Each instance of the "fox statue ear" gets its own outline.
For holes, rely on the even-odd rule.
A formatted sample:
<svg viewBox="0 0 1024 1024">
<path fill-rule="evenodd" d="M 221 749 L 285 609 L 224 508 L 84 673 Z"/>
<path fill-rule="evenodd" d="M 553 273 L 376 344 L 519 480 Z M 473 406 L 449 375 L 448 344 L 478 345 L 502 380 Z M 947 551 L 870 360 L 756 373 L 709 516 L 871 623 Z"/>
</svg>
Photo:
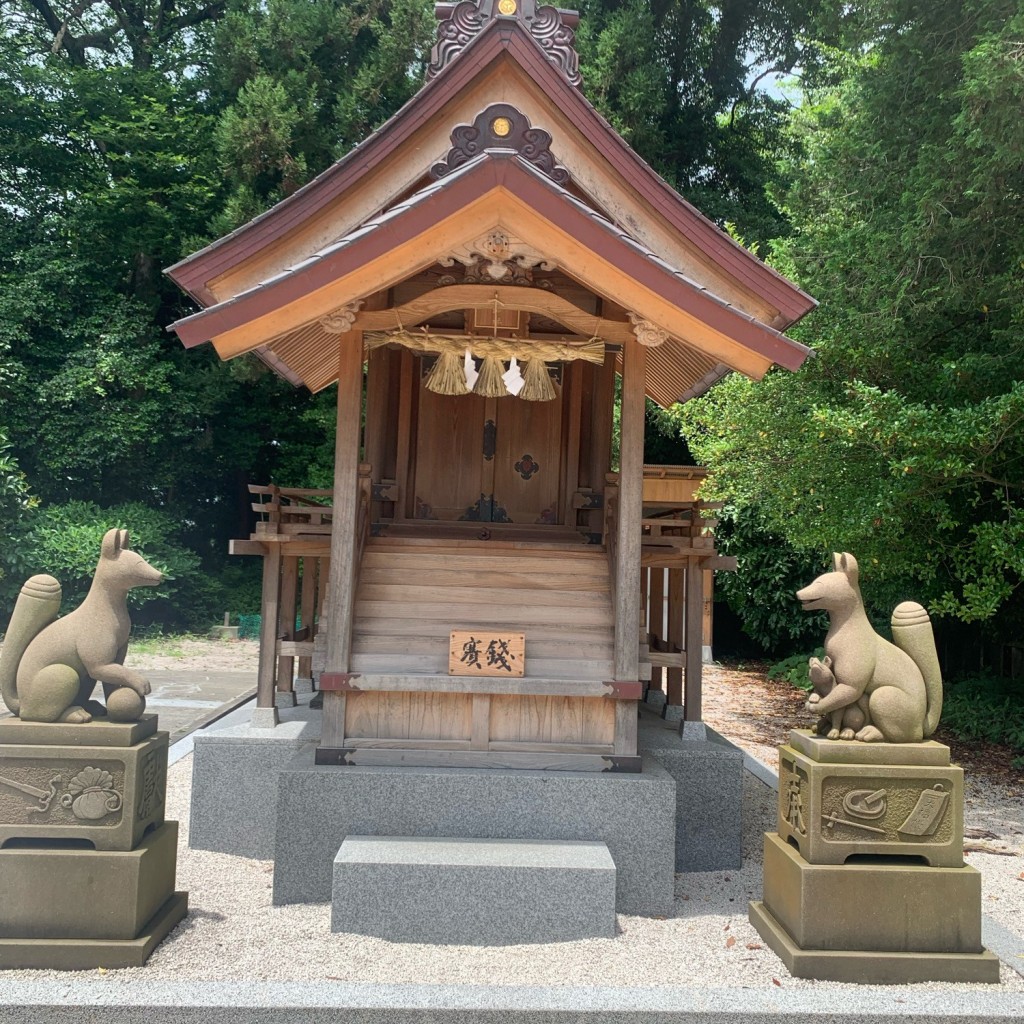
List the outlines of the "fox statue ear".
<svg viewBox="0 0 1024 1024">
<path fill-rule="evenodd" d="M 118 550 L 126 550 L 130 549 L 130 537 L 128 529 L 119 530 L 118 543 Z"/>
<path fill-rule="evenodd" d="M 122 531 L 116 529 L 112 529 L 105 532 L 101 545 L 101 557 L 111 558 L 115 557 L 120 549 L 120 535 Z"/>
<path fill-rule="evenodd" d="M 852 582 L 856 583 L 859 576 L 859 568 L 856 559 L 850 553 L 842 553 L 838 558 L 838 571 L 842 571 Z"/>
<path fill-rule="evenodd" d="M 832 571 L 839 572 L 843 571 L 842 564 L 842 560 L 844 556 L 840 553 L 834 552 L 832 556 Z"/>
</svg>

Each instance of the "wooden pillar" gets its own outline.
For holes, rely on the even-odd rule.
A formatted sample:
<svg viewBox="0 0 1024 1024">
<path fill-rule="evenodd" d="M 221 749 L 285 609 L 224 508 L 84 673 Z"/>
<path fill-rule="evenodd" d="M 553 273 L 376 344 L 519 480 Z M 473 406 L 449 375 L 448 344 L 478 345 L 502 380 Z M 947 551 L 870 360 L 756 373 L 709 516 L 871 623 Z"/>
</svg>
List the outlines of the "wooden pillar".
<svg viewBox="0 0 1024 1024">
<path fill-rule="evenodd" d="M 685 645 L 684 629 L 685 609 L 685 569 L 677 568 L 669 570 L 668 603 L 668 644 L 670 652 L 677 653 L 683 650 Z M 666 669 L 666 689 L 667 705 L 678 706 L 683 705 L 683 668 L 676 666 L 671 666 Z"/>
<path fill-rule="evenodd" d="M 347 673 L 350 667 L 355 580 L 358 552 L 356 531 L 360 501 L 358 470 L 360 462 L 360 436 L 362 412 L 363 356 L 362 331 L 353 331 L 340 336 L 336 439 L 333 493 L 333 518 L 326 616 L 323 625 L 327 633 L 327 673 Z"/>
<path fill-rule="evenodd" d="M 645 405 L 645 386 L 647 350 L 632 338 L 625 344 L 623 353 L 622 396 L 620 422 L 620 460 L 618 510 L 618 534 L 616 546 L 615 629 L 615 676 L 617 681 L 636 681 L 639 676 L 639 666 L 641 538 Z"/>
<path fill-rule="evenodd" d="M 686 609 L 685 634 L 684 721 L 697 722 L 702 721 L 702 673 L 703 651 L 702 646 L 703 624 L 703 571 L 698 561 L 691 559 L 686 572 Z"/>
<path fill-rule="evenodd" d="M 267 543 L 267 552 L 263 558 L 260 638 L 257 687 L 257 709 L 273 709 L 275 705 L 276 655 L 277 632 L 280 602 L 281 548 L 280 543 Z"/>
<path fill-rule="evenodd" d="M 702 653 L 702 660 L 710 660 L 712 656 L 713 630 L 714 582 L 714 574 L 712 569 L 702 570 L 703 578 Z"/>
<path fill-rule="evenodd" d="M 298 593 L 298 582 L 299 560 L 295 555 L 282 558 L 282 580 L 280 594 L 277 639 L 293 640 L 296 628 L 296 608 Z M 293 694 L 294 656 L 284 656 L 277 659 L 277 691 L 286 694 Z"/>
<path fill-rule="evenodd" d="M 315 611 L 317 587 L 316 570 L 318 560 L 307 556 L 302 558 L 302 574 L 300 608 L 300 627 L 305 630 L 306 641 L 312 643 L 315 636 Z M 308 656 L 303 656 L 298 659 L 298 677 L 309 681 L 312 676 L 312 658 Z"/>
</svg>

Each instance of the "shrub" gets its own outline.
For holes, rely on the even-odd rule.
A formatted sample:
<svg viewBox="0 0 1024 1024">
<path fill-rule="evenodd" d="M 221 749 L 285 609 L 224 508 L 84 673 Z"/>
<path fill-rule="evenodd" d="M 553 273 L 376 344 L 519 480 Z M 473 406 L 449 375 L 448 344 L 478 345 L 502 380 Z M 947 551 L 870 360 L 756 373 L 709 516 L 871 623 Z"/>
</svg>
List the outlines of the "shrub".
<svg viewBox="0 0 1024 1024">
<path fill-rule="evenodd" d="M 818 648 L 812 655 L 802 654 L 796 654 L 771 665 L 766 676 L 770 680 L 786 682 L 798 689 L 809 692 L 812 688 L 809 676 L 808 664 L 811 656 L 821 659 L 825 656 L 824 648 Z"/>
<path fill-rule="evenodd" d="M 966 741 L 979 741 L 1006 744 L 1017 750 L 1024 751 L 1024 682 L 980 674 L 962 679 L 951 686 L 945 695 L 941 723 L 960 739 Z"/>
<path fill-rule="evenodd" d="M 127 603 L 140 623 L 159 622 L 169 625 L 207 626 L 219 603 L 217 589 L 199 569 L 200 557 L 177 539 L 178 523 L 170 515 L 138 503 L 131 503 L 104 509 L 91 502 L 74 501 L 44 508 L 35 517 L 29 539 L 33 572 L 51 574 L 59 580 L 63 589 L 63 608 L 65 612 L 77 606 L 88 592 L 99 556 L 103 535 L 113 527 L 129 529 L 131 546 L 166 576 L 158 588 L 141 587 L 129 592 Z"/>
</svg>

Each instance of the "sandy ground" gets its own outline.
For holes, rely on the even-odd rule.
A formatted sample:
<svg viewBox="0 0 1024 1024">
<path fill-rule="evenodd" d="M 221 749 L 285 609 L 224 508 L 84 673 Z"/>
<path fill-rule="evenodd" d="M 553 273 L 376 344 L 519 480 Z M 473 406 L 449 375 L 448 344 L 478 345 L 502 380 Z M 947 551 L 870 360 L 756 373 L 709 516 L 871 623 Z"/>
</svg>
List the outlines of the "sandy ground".
<svg viewBox="0 0 1024 1024">
<path fill-rule="evenodd" d="M 129 648 L 125 664 L 142 672 L 165 670 L 175 670 L 210 673 L 251 671 L 255 673 L 258 667 L 258 640 L 209 640 L 199 637 L 168 637 L 166 642 L 158 644 L 151 642 Z"/>
</svg>

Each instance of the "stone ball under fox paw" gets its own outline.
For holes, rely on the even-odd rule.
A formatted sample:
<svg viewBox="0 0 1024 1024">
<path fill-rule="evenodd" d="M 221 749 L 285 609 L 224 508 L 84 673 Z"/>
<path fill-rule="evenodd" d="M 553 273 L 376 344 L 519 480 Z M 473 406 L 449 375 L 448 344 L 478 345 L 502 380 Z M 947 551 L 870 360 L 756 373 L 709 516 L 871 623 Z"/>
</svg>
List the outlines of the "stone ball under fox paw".
<svg viewBox="0 0 1024 1024">
<path fill-rule="evenodd" d="M 121 686 L 111 692 L 106 700 L 107 716 L 110 721 L 117 722 L 134 722 L 140 719 L 145 709 L 145 698 L 127 686 Z"/>
</svg>

